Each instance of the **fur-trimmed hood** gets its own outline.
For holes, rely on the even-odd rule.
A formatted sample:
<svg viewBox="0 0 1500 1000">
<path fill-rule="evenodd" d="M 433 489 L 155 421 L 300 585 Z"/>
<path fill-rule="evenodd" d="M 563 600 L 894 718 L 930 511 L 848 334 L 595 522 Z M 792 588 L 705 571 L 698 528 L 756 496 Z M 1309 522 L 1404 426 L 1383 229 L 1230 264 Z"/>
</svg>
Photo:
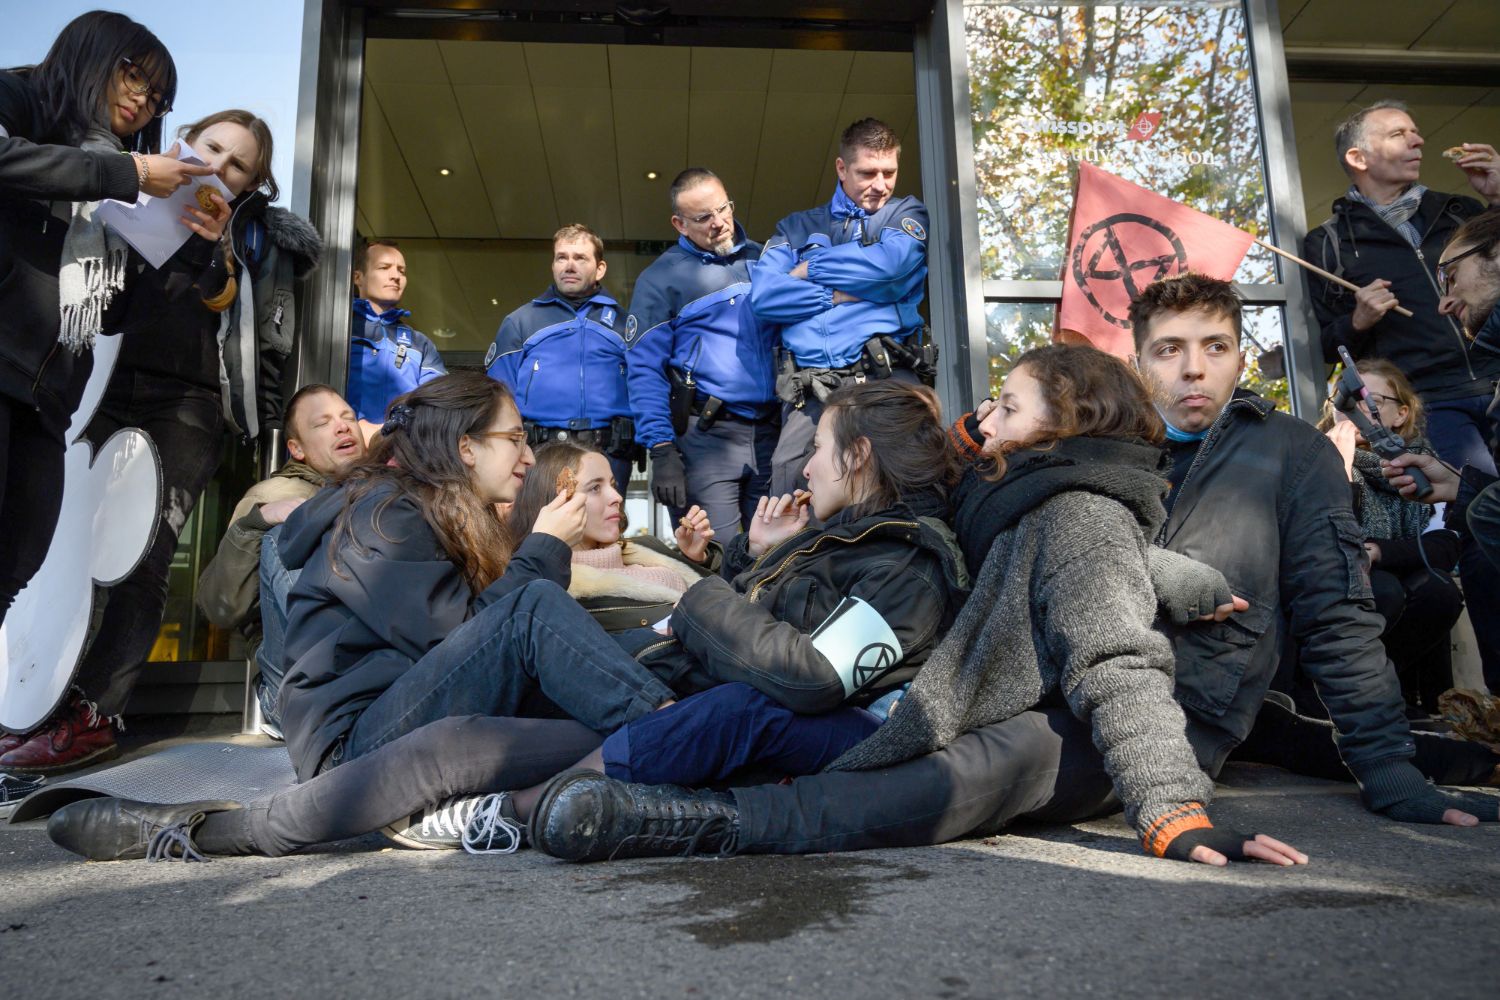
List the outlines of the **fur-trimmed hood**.
<svg viewBox="0 0 1500 1000">
<path fill-rule="evenodd" d="M 265 209 L 264 220 L 269 238 L 280 249 L 292 255 L 294 259 L 294 270 L 297 278 L 303 278 L 320 264 L 324 242 L 315 227 L 306 219 L 286 209 L 269 206 Z"/>
<path fill-rule="evenodd" d="M 604 597 L 623 598 L 634 602 L 675 603 L 682 594 L 672 589 L 633 575 L 598 569 L 575 561 L 572 565 L 572 578 L 567 592 L 579 601 Z M 628 538 L 621 543 L 623 560 L 626 566 L 634 565 L 664 568 L 679 574 L 688 588 L 699 581 L 703 574 L 685 560 Z"/>
</svg>

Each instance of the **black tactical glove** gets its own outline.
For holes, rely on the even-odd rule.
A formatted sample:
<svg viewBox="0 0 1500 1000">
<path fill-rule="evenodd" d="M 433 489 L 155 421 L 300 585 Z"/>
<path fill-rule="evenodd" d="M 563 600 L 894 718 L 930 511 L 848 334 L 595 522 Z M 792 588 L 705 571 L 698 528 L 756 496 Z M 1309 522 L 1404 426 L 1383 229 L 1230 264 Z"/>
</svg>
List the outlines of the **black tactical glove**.
<svg viewBox="0 0 1500 1000">
<path fill-rule="evenodd" d="M 681 508 L 687 506 L 687 490 L 683 460 L 674 443 L 665 442 L 651 448 L 651 489 L 656 500 L 673 508 Z"/>
</svg>

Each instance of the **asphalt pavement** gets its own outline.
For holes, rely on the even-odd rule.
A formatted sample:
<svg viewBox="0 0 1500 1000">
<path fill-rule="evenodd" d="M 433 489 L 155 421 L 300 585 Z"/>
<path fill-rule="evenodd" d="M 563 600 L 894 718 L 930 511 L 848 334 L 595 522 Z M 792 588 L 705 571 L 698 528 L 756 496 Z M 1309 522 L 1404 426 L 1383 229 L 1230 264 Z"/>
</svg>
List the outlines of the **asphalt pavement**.
<svg viewBox="0 0 1500 1000">
<path fill-rule="evenodd" d="M 1464 829 L 1403 825 L 1371 815 L 1360 806 L 1353 787 L 1232 764 L 1218 793 L 1216 821 L 1281 837 L 1312 855 L 1312 864 L 1289 870 L 1247 864 L 1218 869 L 1146 858 L 1119 817 L 1076 825 L 1019 829 L 1000 837 L 929 848 L 815 856 L 636 861 L 584 866 L 562 864 L 529 851 L 503 858 L 391 848 L 378 834 L 287 859 L 218 859 L 208 864 L 84 863 L 49 843 L 40 823 L 0 827 L 0 982 L 6 997 L 466 997 L 487 996 L 699 998 L 925 996 L 953 999 L 996 996 L 1393 997 L 1493 998 L 1500 994 L 1500 824 Z"/>
</svg>

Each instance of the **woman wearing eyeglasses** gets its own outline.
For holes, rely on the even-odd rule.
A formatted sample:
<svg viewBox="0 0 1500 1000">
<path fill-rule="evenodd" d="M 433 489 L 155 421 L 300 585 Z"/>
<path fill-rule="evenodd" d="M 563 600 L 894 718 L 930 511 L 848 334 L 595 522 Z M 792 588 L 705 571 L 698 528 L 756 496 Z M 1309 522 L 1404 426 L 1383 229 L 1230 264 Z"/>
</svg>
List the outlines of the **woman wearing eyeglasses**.
<svg viewBox="0 0 1500 1000">
<path fill-rule="evenodd" d="M 176 74 L 170 54 L 146 28 L 119 14 L 95 11 L 70 21 L 40 64 L 0 72 L 0 524 L 0 619 L 44 560 L 60 508 L 63 477 L 64 435 L 91 371 L 93 338 L 105 329 L 105 312 L 129 283 L 129 249 L 95 214 L 98 200 L 113 198 L 133 203 L 141 192 L 165 196 L 210 169 L 160 155 L 161 122 L 175 94 Z M 207 267 L 213 243 L 191 238 L 176 262 L 188 269 Z M 193 222 L 206 228 L 224 223 L 205 212 Z"/>
<path fill-rule="evenodd" d="M 1451 575 L 1459 557 L 1458 536 L 1442 527 L 1442 510 L 1399 496 L 1382 474 L 1379 459 L 1346 416 L 1326 404 L 1319 426 L 1338 447 L 1354 490 L 1355 507 L 1366 536 L 1364 545 L 1371 564 L 1371 581 L 1377 608 L 1387 623 L 1382 638 L 1400 680 L 1410 715 L 1420 717 L 1437 713 L 1437 697 L 1453 685 L 1449 632 L 1463 610 L 1463 598 Z M 1383 424 L 1406 440 L 1410 452 L 1433 455 L 1433 447 L 1423 434 L 1425 407 L 1401 370 L 1387 360 L 1372 357 L 1356 363 Z"/>
</svg>

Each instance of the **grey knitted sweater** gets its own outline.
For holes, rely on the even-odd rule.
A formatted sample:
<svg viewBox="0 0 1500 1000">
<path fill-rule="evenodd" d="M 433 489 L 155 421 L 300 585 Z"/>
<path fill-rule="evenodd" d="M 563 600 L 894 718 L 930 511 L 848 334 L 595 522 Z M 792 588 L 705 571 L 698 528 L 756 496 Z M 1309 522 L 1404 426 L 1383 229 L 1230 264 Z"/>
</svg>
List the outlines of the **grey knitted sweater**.
<svg viewBox="0 0 1500 1000">
<path fill-rule="evenodd" d="M 1136 498 L 1114 499 L 1102 493 L 1074 489 L 1052 493 L 996 535 L 969 599 L 950 632 L 919 673 L 887 723 L 833 764 L 832 769 L 867 769 L 887 766 L 939 749 L 969 730 L 1003 721 L 1037 705 L 1053 688 L 1060 688 L 1074 714 L 1089 722 L 1129 821 L 1144 838 L 1154 823 L 1190 803 L 1208 803 L 1213 787 L 1186 740 L 1184 714 L 1173 698 L 1173 653 L 1167 638 L 1151 628 L 1157 605 L 1147 567 L 1146 530 L 1152 521 Z"/>
</svg>

